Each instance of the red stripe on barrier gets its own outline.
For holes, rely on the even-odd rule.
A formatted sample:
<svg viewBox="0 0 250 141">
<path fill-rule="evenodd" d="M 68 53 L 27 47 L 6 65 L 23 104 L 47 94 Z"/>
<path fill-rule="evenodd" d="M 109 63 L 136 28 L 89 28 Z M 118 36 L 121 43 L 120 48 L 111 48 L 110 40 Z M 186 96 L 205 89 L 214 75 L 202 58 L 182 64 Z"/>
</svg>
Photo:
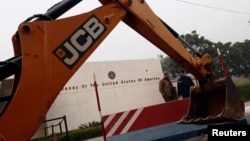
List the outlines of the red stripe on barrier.
<svg viewBox="0 0 250 141">
<path fill-rule="evenodd" d="M 178 121 L 186 114 L 187 114 L 189 101 L 189 97 L 188 99 L 184 99 L 161 104 L 144 108 L 143 112 L 140 115 L 136 120 L 129 130 L 129 131 L 133 131 L 145 128 L 147 128 L 160 125 Z"/>
<path fill-rule="evenodd" d="M 105 127 L 105 131 L 106 135 L 109 134 L 109 133 L 112 129 L 120 117 L 121 117 L 122 113 L 116 113 L 118 114 L 113 114 L 115 115 L 112 119 L 110 123 L 106 126 Z M 105 122 L 104 120 L 104 124 L 105 126 Z"/>
<path fill-rule="evenodd" d="M 103 116 L 103 120 L 105 125 L 105 130 L 107 134 L 107 136 L 111 136 L 121 134 L 122 130 L 124 133 L 142 129 L 160 125 L 178 121 L 186 114 L 188 110 L 189 98 L 173 101 L 166 103 L 161 104 L 142 108 L 136 109 L 130 111 L 120 112 L 115 114 Z M 128 123 L 132 125 L 127 126 L 130 127 L 124 131 L 123 131 L 125 127 L 126 127 Z M 138 115 L 131 119 L 136 112 L 137 112 Z M 112 117 L 112 120 L 108 119 Z M 108 126 L 106 124 L 109 122 Z M 122 119 L 120 118 L 123 117 Z M 135 121 L 130 121 L 133 120 Z"/>
<path fill-rule="evenodd" d="M 119 128 L 117 128 L 116 132 L 113 134 L 116 135 L 121 133 L 121 132 L 125 127 L 133 115 L 136 111 L 137 110 L 131 110 L 129 113 L 120 125 Z"/>
</svg>

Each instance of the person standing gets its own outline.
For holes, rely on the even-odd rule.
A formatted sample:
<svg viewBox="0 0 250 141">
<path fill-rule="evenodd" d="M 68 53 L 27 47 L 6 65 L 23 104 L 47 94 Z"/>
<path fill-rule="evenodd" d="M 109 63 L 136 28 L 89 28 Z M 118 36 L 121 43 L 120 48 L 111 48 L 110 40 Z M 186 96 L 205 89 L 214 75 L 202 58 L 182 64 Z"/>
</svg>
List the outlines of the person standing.
<svg viewBox="0 0 250 141">
<path fill-rule="evenodd" d="M 163 99 L 164 97 L 165 102 L 166 102 L 178 99 L 177 96 L 175 88 L 174 88 L 172 83 L 169 78 L 169 74 L 167 71 L 163 73 L 164 75 L 164 76 L 159 82 L 159 90 L 162 95 Z"/>
<path fill-rule="evenodd" d="M 178 97 L 181 98 L 186 98 L 190 96 L 190 87 L 193 86 L 194 86 L 194 82 L 192 81 L 191 77 L 185 75 L 185 74 L 184 70 L 180 70 L 179 72 L 178 70 L 179 78 L 177 81 L 177 85 Z"/>
</svg>

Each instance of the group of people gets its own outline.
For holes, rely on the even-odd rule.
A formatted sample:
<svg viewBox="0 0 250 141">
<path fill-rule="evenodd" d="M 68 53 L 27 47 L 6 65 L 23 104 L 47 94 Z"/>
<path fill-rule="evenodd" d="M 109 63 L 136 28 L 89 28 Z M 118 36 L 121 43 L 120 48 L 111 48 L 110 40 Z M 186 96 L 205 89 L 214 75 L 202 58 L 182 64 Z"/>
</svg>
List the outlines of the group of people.
<svg viewBox="0 0 250 141">
<path fill-rule="evenodd" d="M 190 91 L 190 87 L 193 86 L 194 86 L 194 82 L 192 81 L 191 77 L 187 76 L 184 71 L 185 70 L 179 70 L 178 73 L 179 77 L 177 81 L 177 93 L 176 90 L 169 78 L 169 72 L 167 72 L 167 71 L 163 73 L 164 75 L 164 76 L 159 82 L 159 90 L 162 95 L 162 96 L 166 102 L 169 101 L 175 100 L 183 98 L 185 98 L 189 97 Z"/>
</svg>

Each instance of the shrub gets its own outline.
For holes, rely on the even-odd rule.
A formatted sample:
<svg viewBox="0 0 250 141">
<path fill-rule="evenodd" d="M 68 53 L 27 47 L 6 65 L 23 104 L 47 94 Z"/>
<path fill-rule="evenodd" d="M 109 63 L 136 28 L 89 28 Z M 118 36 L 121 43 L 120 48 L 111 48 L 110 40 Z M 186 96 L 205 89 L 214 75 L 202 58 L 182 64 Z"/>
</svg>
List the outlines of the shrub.
<svg viewBox="0 0 250 141">
<path fill-rule="evenodd" d="M 95 126 L 97 126 L 101 125 L 101 122 L 93 121 L 92 122 L 84 123 L 86 124 L 81 124 L 79 127 L 79 129 L 87 128 Z"/>
<path fill-rule="evenodd" d="M 246 83 L 238 85 L 237 86 L 237 87 L 239 91 L 243 101 L 245 102 L 250 101 L 250 83 Z"/>
<path fill-rule="evenodd" d="M 87 128 L 73 130 L 69 131 L 68 135 L 67 137 L 66 133 L 60 134 L 56 134 L 58 141 L 80 141 L 88 139 L 102 136 L 102 129 L 100 125 L 96 126 L 94 126 Z M 30 140 L 32 141 L 53 141 L 53 135 L 49 136 L 35 139 Z"/>
</svg>

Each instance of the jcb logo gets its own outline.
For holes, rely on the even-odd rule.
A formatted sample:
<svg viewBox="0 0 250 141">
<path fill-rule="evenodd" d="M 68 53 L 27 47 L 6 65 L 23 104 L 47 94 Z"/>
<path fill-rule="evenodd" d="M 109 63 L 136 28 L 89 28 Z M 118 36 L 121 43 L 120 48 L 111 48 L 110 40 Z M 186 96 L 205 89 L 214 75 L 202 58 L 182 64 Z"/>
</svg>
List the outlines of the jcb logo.
<svg viewBox="0 0 250 141">
<path fill-rule="evenodd" d="M 96 16 L 92 15 L 89 19 L 74 32 L 70 37 L 57 48 L 52 52 L 67 66 L 67 67 L 72 68 L 77 62 L 84 54 L 95 42 L 101 35 L 105 32 L 106 28 L 97 18 Z"/>
</svg>

